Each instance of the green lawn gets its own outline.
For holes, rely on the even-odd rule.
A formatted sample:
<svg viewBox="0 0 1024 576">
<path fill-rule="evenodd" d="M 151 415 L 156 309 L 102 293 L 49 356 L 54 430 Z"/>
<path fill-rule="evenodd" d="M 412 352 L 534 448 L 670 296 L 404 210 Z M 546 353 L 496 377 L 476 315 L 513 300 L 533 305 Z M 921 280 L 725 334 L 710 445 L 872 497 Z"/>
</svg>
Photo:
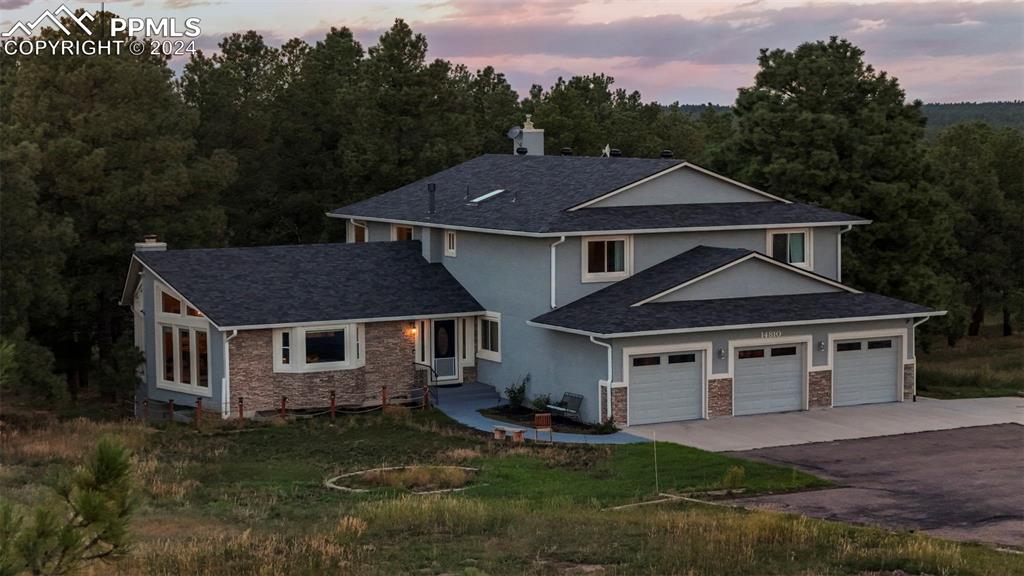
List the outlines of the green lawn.
<svg viewBox="0 0 1024 576">
<path fill-rule="evenodd" d="M 856 574 L 864 571 L 903 570 L 910 574 L 1024 574 L 1024 558 L 981 547 L 785 515 L 690 503 L 659 504 L 612 511 L 607 507 L 656 498 L 653 444 L 609 447 L 497 443 L 460 427 L 438 413 L 413 412 L 343 418 L 334 425 L 322 420 L 202 433 L 180 426 L 159 432 L 117 423 L 55 423 L 16 433 L 5 431 L 0 493 L 24 505 L 45 494 L 37 479 L 78 461 L 99 436 L 109 433 L 123 438 L 137 453 L 138 481 L 143 493 L 133 530 L 137 540 L 132 555 L 117 564 L 96 566 L 94 574 L 324 574 L 564 574 L 600 566 L 604 574 Z M 657 446 L 659 491 L 685 492 L 719 488 L 728 469 L 742 465 L 748 493 L 821 487 L 825 482 L 792 470 L 663 443 Z M 353 495 L 327 489 L 321 483 L 330 476 L 369 467 L 416 463 L 471 465 L 482 469 L 473 488 L 452 496 L 415 496 L 391 489 Z"/>
<path fill-rule="evenodd" d="M 955 347 L 940 346 L 927 353 L 918 354 L 917 385 L 919 395 L 937 398 L 998 397 L 1024 395 L 1024 335 L 1015 335 L 1010 337 L 992 336 L 962 338 Z"/>
</svg>

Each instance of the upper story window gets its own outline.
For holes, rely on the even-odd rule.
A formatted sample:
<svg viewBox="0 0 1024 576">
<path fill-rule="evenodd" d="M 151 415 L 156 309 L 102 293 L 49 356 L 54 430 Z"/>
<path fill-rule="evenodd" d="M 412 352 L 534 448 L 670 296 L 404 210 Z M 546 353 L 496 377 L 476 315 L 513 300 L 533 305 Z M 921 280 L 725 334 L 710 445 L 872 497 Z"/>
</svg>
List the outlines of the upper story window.
<svg viewBox="0 0 1024 576">
<path fill-rule="evenodd" d="M 352 220 L 350 222 L 349 238 L 348 241 L 354 243 L 362 243 L 367 242 L 367 226 L 364 221 Z"/>
<path fill-rule="evenodd" d="M 363 366 L 363 325 L 343 324 L 342 325 L 307 327 L 295 327 L 275 330 L 273 340 L 275 372 L 312 372 L 353 369 Z"/>
<path fill-rule="evenodd" d="M 445 239 L 445 247 L 444 252 L 445 256 L 456 257 L 457 253 L 457 238 L 455 230 L 446 230 L 444 235 Z"/>
<path fill-rule="evenodd" d="M 767 246 L 769 256 L 776 260 L 800 267 L 809 268 L 810 264 L 810 231 L 806 229 L 796 229 L 792 230 L 769 230 Z"/>
<path fill-rule="evenodd" d="M 399 241 L 407 241 L 413 239 L 413 226 L 394 224 L 392 226 L 392 240 Z"/>
<path fill-rule="evenodd" d="M 615 237 L 602 237 L 584 238 L 582 246 L 582 282 L 590 282 L 615 281 L 629 276 L 632 265 L 632 244 L 628 236 L 617 236 Z"/>
</svg>

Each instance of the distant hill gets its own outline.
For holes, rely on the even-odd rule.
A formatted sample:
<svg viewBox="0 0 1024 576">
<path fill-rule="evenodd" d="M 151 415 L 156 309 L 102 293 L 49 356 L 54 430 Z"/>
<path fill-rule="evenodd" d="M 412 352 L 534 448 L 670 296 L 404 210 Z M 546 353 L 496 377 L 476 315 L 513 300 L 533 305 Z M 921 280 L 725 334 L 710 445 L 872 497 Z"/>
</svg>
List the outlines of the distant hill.
<svg viewBox="0 0 1024 576">
<path fill-rule="evenodd" d="M 1024 101 L 1005 101 L 1001 102 L 968 102 L 943 104 L 937 103 L 923 104 L 922 111 L 927 120 L 926 135 L 932 136 L 947 127 L 961 122 L 982 121 L 996 127 L 1011 127 L 1024 133 Z M 709 106 L 717 112 L 729 112 L 730 106 L 708 104 L 679 104 L 681 111 L 694 116 L 698 116 Z"/>
</svg>

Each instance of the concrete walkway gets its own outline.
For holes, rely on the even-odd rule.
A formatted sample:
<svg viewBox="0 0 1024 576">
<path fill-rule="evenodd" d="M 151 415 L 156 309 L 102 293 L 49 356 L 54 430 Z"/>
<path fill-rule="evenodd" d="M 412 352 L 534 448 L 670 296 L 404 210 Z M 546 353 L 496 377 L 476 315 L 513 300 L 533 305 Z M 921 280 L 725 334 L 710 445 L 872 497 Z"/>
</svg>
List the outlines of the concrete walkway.
<svg viewBox="0 0 1024 576">
<path fill-rule="evenodd" d="M 533 440 L 533 429 L 488 418 L 480 414 L 478 410 L 497 406 L 501 398 L 493 387 L 475 382 L 456 387 L 442 387 L 437 392 L 438 408 L 451 418 L 466 426 L 491 434 L 495 427 L 518 428 L 525 429 L 527 438 Z M 623 444 L 647 442 L 646 438 L 622 432 L 611 434 L 578 434 L 555 432 L 552 441 L 562 443 L 597 444 Z M 546 440 L 548 435 L 542 435 L 542 440 Z"/>
<path fill-rule="evenodd" d="M 626 429 L 631 434 L 682 444 L 716 452 L 746 450 L 829 441 L 875 437 L 988 425 L 1012 423 L 1024 424 L 1024 398 L 1014 397 L 953 400 L 938 400 L 919 397 L 917 402 L 866 405 L 807 411 L 635 426 Z"/>
</svg>

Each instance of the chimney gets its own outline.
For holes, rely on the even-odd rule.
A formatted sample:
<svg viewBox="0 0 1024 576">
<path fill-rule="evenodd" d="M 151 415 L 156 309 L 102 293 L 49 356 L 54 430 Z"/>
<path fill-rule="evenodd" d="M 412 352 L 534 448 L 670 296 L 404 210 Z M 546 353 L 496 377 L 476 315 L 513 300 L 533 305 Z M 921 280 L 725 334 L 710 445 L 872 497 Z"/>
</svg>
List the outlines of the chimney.
<svg viewBox="0 0 1024 576">
<path fill-rule="evenodd" d="M 436 210 L 436 183 L 427 183 L 428 197 L 428 214 L 434 214 Z"/>
<path fill-rule="evenodd" d="M 166 251 L 168 245 L 164 242 L 158 242 L 157 236 L 153 234 L 148 234 L 143 237 L 143 241 L 135 243 L 135 252 Z"/>
<path fill-rule="evenodd" d="M 525 155 L 531 155 L 544 156 L 544 130 L 535 128 L 532 121 L 532 115 L 526 115 L 526 119 L 520 134 L 516 139 L 514 145 L 516 154 L 522 154 L 519 149 L 524 148 L 526 149 Z"/>
</svg>

